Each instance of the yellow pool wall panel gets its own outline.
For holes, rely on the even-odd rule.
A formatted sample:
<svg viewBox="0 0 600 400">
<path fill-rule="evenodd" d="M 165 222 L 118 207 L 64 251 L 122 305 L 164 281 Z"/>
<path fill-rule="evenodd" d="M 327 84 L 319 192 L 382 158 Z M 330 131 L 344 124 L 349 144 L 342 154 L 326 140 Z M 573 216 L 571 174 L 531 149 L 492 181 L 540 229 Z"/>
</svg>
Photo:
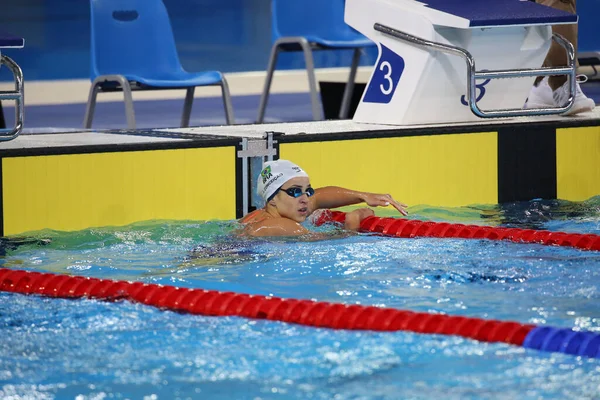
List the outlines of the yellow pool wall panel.
<svg viewBox="0 0 600 400">
<path fill-rule="evenodd" d="M 2 159 L 4 235 L 9 235 L 49 228 L 57 230 L 70 231 L 102 226 L 119 226 L 141 221 L 161 219 L 174 220 L 206 220 L 215 219 L 230 220 L 235 218 L 235 147 L 230 147 L 202 148 L 78 154 L 7 157 Z"/>
<path fill-rule="evenodd" d="M 600 126 L 564 128 L 556 129 L 557 169 L 557 198 L 572 201 L 583 201 L 600 194 Z"/>
<path fill-rule="evenodd" d="M 369 192 L 390 193 L 393 197 L 410 205 L 425 204 L 435 206 L 451 207 L 475 204 L 496 204 L 498 199 L 498 148 L 496 131 L 483 133 L 430 135 L 352 140 L 341 140 L 280 144 L 281 158 L 293 160 L 310 174 L 312 186 L 318 187 L 331 185 L 346 187 Z"/>
</svg>

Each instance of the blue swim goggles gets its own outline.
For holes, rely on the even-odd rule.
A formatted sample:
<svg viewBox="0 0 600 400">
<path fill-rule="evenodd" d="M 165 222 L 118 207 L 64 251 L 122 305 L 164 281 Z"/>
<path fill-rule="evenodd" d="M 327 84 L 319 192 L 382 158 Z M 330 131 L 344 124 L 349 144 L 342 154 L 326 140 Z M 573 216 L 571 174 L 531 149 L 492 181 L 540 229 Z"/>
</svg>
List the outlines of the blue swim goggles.
<svg viewBox="0 0 600 400">
<path fill-rule="evenodd" d="M 302 190 L 302 188 L 298 187 L 290 187 L 292 188 L 285 189 L 279 188 L 278 191 L 280 190 L 285 192 L 285 193 L 291 197 L 297 198 L 305 194 L 309 197 L 313 196 L 315 192 L 315 191 L 312 187 L 308 187 L 304 193 Z"/>
</svg>

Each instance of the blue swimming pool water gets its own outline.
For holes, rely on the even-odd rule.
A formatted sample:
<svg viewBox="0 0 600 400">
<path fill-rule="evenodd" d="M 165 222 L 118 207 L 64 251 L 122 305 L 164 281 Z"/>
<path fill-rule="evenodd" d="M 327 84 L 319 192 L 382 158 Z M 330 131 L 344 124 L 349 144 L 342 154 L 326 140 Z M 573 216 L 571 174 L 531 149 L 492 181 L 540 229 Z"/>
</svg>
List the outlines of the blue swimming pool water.
<svg viewBox="0 0 600 400">
<path fill-rule="evenodd" d="M 215 318 L 180 314 L 126 302 L 109 303 L 87 300 L 64 300 L 0 293 L 0 398 L 22 399 L 26 398 L 253 399 L 432 399 L 511 399 L 518 398 L 593 399 L 600 394 L 600 360 L 537 351 L 501 344 L 486 344 L 452 336 L 324 330 L 282 323 L 231 317 Z M 233 222 L 195 222 L 153 221 L 123 227 L 91 229 L 72 233 L 42 231 L 3 243 L 2 267 L 295 298 L 392 307 L 420 311 L 514 321 L 600 332 L 600 253 L 573 249 L 481 240 L 433 239 L 403 239 L 364 235 L 312 243 L 265 240 L 243 240 L 232 238 Z M 502 205 L 451 209 L 412 207 L 411 218 L 521 227 L 600 234 L 600 197 L 581 203 L 538 201 Z"/>
</svg>

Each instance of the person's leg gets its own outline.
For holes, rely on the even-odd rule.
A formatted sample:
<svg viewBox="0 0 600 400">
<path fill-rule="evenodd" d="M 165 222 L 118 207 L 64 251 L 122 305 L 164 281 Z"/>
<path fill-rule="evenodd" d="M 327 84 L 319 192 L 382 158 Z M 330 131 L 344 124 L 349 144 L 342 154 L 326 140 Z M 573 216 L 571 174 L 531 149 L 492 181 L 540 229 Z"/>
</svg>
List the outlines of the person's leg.
<svg viewBox="0 0 600 400">
<path fill-rule="evenodd" d="M 548 67 L 567 66 L 567 58 L 565 50 L 558 44 L 553 41 L 549 51 L 544 62 L 544 66 Z M 554 33 L 557 33 L 563 36 L 574 45 L 576 53 L 577 51 L 577 24 L 569 24 L 565 25 L 557 25 L 552 28 Z M 572 13 L 576 13 L 576 0 L 536 0 L 536 2 L 540 4 Z M 560 87 L 566 82 L 567 78 L 564 74 L 559 76 L 551 76 L 548 82 L 553 91 Z"/>
<path fill-rule="evenodd" d="M 567 83 L 567 76 L 561 75 L 559 76 L 551 76 L 546 79 L 542 77 L 537 78 L 531 90 L 524 108 L 542 108 L 554 106 L 563 106 L 568 100 L 570 91 Z M 581 90 L 579 83 L 576 82 L 574 97 L 574 103 L 571 109 L 564 114 L 567 115 L 577 114 L 582 112 L 591 111 L 595 106 L 594 101 L 586 96 Z M 561 46 L 553 41 L 550 49 L 543 63 L 544 67 L 558 67 L 567 65 L 567 57 L 565 49 Z M 577 51 L 577 34 L 578 36 L 577 24 L 569 24 L 567 25 L 559 25 L 553 26 L 553 32 L 561 35 L 573 44 L 576 53 Z M 572 13 L 576 13 L 576 0 L 535 0 L 537 3 L 557 9 Z M 577 67 L 577 57 L 575 61 Z"/>
</svg>

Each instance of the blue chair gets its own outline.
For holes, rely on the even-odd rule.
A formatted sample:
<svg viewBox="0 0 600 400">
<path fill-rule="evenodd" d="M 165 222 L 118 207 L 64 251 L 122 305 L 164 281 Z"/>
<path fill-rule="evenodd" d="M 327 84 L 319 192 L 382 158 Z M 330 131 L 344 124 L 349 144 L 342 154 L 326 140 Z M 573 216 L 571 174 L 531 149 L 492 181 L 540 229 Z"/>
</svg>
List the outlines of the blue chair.
<svg viewBox="0 0 600 400">
<path fill-rule="evenodd" d="M 84 119 L 84 128 L 91 128 L 98 92 L 123 91 L 128 128 L 135 128 L 135 118 L 132 97 L 132 90 L 187 89 L 181 121 L 181 127 L 188 127 L 194 96 L 195 87 L 217 85 L 221 86 L 227 124 L 234 124 L 234 119 L 229 90 L 225 77 L 219 71 L 210 71 L 191 73 L 185 71 L 180 63 L 167 10 L 161 0 L 91 0 L 91 78 L 92 82 Z"/>
<path fill-rule="evenodd" d="M 340 114 L 340 118 L 347 118 L 348 116 L 357 68 L 361 57 L 361 50 L 367 47 L 376 46 L 373 42 L 352 28 L 344 22 L 344 14 L 345 0 L 272 0 L 271 6 L 272 12 L 272 34 L 273 44 L 268 65 L 266 79 L 259 106 L 257 122 L 263 123 L 264 115 L 279 51 L 303 51 L 309 83 L 313 117 L 314 121 L 323 119 L 323 111 L 319 102 L 312 50 L 354 49 L 350 73 L 343 97 Z"/>
</svg>

